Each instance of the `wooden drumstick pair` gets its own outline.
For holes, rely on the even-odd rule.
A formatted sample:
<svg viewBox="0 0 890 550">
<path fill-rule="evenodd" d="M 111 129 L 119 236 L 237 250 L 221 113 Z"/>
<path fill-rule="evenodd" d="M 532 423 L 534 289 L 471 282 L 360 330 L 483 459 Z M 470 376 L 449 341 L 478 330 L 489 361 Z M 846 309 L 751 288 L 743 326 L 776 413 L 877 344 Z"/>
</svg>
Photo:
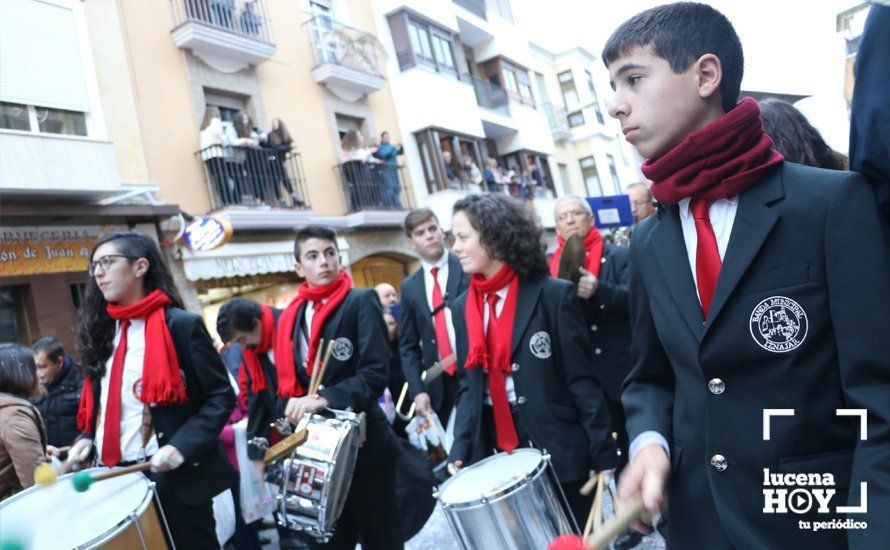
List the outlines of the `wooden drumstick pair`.
<svg viewBox="0 0 890 550">
<path fill-rule="evenodd" d="M 308 396 L 315 396 L 322 381 L 332 352 L 334 341 L 329 341 L 325 350 L 324 338 L 319 341 L 319 348 L 316 355 L 312 373 L 310 379 L 309 389 L 307 393 Z M 324 349 L 324 357 L 322 362 L 322 352 Z"/>
</svg>

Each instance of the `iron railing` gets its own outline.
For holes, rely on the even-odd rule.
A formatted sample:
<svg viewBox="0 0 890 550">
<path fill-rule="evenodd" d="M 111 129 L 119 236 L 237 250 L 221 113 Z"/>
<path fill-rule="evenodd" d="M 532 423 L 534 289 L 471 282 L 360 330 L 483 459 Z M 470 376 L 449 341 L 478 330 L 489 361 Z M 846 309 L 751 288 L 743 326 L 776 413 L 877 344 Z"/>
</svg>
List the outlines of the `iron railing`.
<svg viewBox="0 0 890 550">
<path fill-rule="evenodd" d="M 203 162 L 205 180 L 211 197 L 213 209 L 236 205 L 247 206 L 264 206 L 284 208 L 309 208 L 304 171 L 299 153 L 272 148 L 257 148 L 213 145 L 199 151 L 194 155 Z"/>
<path fill-rule="evenodd" d="M 264 0 L 173 0 L 175 26 L 178 27 L 189 22 L 201 24 L 257 41 L 269 44 L 274 44 L 270 22 Z"/>
<path fill-rule="evenodd" d="M 453 0 L 453 3 L 463 7 L 481 18 L 486 20 L 486 4 L 485 0 Z"/>
<path fill-rule="evenodd" d="M 327 64 L 332 64 L 347 67 L 374 76 L 383 78 L 383 61 L 385 57 L 385 52 L 379 40 L 373 35 L 338 22 L 327 16 L 317 16 L 302 24 L 307 31 L 312 42 L 315 59 L 315 67 Z"/>
<path fill-rule="evenodd" d="M 567 110 L 563 107 L 550 103 L 543 103 L 542 108 L 552 131 L 563 133 L 571 131 L 568 123 L 567 114 Z"/>
<path fill-rule="evenodd" d="M 493 111 L 506 116 L 510 116 L 509 101 L 509 97 L 506 91 L 499 86 L 485 79 L 471 75 L 467 75 L 463 78 L 468 78 L 473 85 L 478 105 L 483 108 Z"/>
<path fill-rule="evenodd" d="M 413 200 L 408 188 L 404 167 L 385 163 L 373 163 L 354 160 L 335 165 L 333 169 L 336 175 L 341 181 L 349 213 L 364 210 L 402 210 L 414 208 Z"/>
</svg>

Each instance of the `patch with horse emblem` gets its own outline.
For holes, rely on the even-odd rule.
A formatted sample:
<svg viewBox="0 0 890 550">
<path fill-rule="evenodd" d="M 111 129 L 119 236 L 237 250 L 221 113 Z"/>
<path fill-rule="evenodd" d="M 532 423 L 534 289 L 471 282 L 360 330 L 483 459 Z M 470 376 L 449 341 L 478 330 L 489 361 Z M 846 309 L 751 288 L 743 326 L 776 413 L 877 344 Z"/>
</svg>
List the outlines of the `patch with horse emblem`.
<svg viewBox="0 0 890 550">
<path fill-rule="evenodd" d="M 550 357 L 552 353 L 550 335 L 545 331 L 540 331 L 531 336 L 529 347 L 532 353 L 539 359 L 546 359 Z"/>
<path fill-rule="evenodd" d="M 347 361 L 353 356 L 353 344 L 348 338 L 342 337 L 336 339 L 334 342 L 332 353 L 335 358 L 340 361 Z"/>
<path fill-rule="evenodd" d="M 806 338 L 808 329 L 808 317 L 803 308 L 795 301 L 789 298 L 781 296 L 773 296 L 762 301 L 753 309 L 749 322 L 749 327 L 752 337 L 756 343 L 766 350 L 775 353 L 783 353 L 791 351 L 799 347 Z"/>
</svg>

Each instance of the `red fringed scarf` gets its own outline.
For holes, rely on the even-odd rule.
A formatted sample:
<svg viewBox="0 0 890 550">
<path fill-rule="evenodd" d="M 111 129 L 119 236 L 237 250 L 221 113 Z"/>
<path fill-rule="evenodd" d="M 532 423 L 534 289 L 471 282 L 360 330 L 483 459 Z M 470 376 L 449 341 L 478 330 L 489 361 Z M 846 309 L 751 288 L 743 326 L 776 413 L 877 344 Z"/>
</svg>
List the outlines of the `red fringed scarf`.
<svg viewBox="0 0 890 550">
<path fill-rule="evenodd" d="M 106 312 L 115 320 L 132 319 L 145 317 L 145 351 L 142 370 L 142 379 L 140 401 L 146 404 L 166 405 L 185 402 L 187 398 L 185 387 L 180 371 L 178 359 L 166 321 L 165 308 L 173 303 L 165 293 L 156 289 L 138 302 L 129 306 L 107 304 Z M 90 377 L 85 377 L 77 418 L 78 429 L 83 433 L 91 434 L 95 426 L 95 398 Z"/>
<path fill-rule="evenodd" d="M 783 156 L 772 148 L 773 141 L 763 130 L 759 106 L 752 98 L 746 98 L 733 109 L 705 127 L 689 135 L 679 144 L 657 159 L 646 159 L 642 166 L 642 173 L 653 182 L 651 192 L 661 204 L 674 204 L 687 197 L 701 198 L 713 201 L 737 196 L 762 178 L 770 167 L 783 161 Z"/>
<path fill-rule="evenodd" d="M 598 278 L 601 264 L 604 244 L 600 232 L 592 225 L 584 240 L 584 246 L 587 253 L 585 259 L 585 269 Z M 550 272 L 553 277 L 558 277 L 559 265 L 565 241 L 564 237 L 558 236 L 557 241 L 558 245 L 549 262 Z"/>
<path fill-rule="evenodd" d="M 271 308 L 265 305 L 261 305 L 261 341 L 255 348 L 247 347 L 243 350 L 243 359 L 239 374 L 239 386 L 244 393 L 247 388 L 247 374 L 250 374 L 250 391 L 255 394 L 265 390 L 268 386 L 263 368 L 258 356 L 267 352 L 272 348 L 275 341 L 276 329 L 274 315 Z"/>
<path fill-rule="evenodd" d="M 304 393 L 296 373 L 297 365 L 294 354 L 294 329 L 298 312 L 306 302 L 316 302 L 327 299 L 325 304 L 316 303 L 308 345 L 308 352 L 305 361 L 307 372 L 311 376 L 314 361 L 325 320 L 339 307 L 352 287 L 352 278 L 342 269 L 336 279 L 326 286 L 313 287 L 304 282 L 300 287 L 298 294 L 281 314 L 274 346 L 276 368 L 278 375 L 278 395 L 283 398 L 298 397 Z"/>
<path fill-rule="evenodd" d="M 512 373 L 510 360 L 513 337 L 513 330 L 519 286 L 519 279 L 514 271 L 509 265 L 505 264 L 503 268 L 491 278 L 487 280 L 478 273 L 472 276 L 467 295 L 465 315 L 469 344 L 469 350 L 464 368 L 470 370 L 480 367 L 488 374 L 489 386 L 493 409 L 498 446 L 509 453 L 519 445 L 506 393 L 505 377 Z M 484 312 L 486 296 L 494 293 L 509 285 L 508 292 L 500 314 L 494 325 L 489 327 L 489 331 L 494 330 L 494 334 L 486 335 L 484 325 Z"/>
</svg>

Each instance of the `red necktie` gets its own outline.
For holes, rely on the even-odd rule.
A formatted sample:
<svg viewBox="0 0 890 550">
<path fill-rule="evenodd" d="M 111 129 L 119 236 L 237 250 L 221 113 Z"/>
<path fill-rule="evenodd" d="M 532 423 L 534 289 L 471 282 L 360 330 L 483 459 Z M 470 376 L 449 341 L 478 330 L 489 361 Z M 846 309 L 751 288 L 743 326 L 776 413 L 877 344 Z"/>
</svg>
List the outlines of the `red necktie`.
<svg viewBox="0 0 890 550">
<path fill-rule="evenodd" d="M 127 346 L 127 333 L 130 323 L 129 319 L 121 319 L 120 324 L 121 334 L 118 345 L 114 353 L 109 381 L 104 423 L 101 459 L 105 466 L 112 467 L 116 466 L 121 461 L 120 436 L 121 398 L 122 382 Z"/>
<path fill-rule="evenodd" d="M 506 383 L 504 373 L 498 369 L 489 369 L 489 391 L 491 397 L 497 444 L 500 449 L 509 453 L 518 448 L 518 440 L 506 391 Z M 486 339 L 489 356 L 492 356 L 497 343 L 498 336 L 496 306 L 500 296 L 496 294 L 490 294 L 486 297 L 489 307 L 489 317 L 486 332 Z"/>
<path fill-rule="evenodd" d="M 705 199 L 693 199 L 690 203 L 690 209 L 694 218 L 697 236 L 696 261 L 696 275 L 698 290 L 704 316 L 707 320 L 713 296 L 722 264 L 715 234 L 709 218 L 709 202 Z"/>
<path fill-rule="evenodd" d="M 447 329 L 443 295 L 437 277 L 439 271 L 439 267 L 435 267 L 430 270 L 433 279 L 432 298 L 433 311 L 436 311 L 433 320 L 437 347 L 440 361 L 450 357 L 453 353 Z M 445 372 L 452 376 L 456 373 L 456 362 L 445 368 Z"/>
</svg>

